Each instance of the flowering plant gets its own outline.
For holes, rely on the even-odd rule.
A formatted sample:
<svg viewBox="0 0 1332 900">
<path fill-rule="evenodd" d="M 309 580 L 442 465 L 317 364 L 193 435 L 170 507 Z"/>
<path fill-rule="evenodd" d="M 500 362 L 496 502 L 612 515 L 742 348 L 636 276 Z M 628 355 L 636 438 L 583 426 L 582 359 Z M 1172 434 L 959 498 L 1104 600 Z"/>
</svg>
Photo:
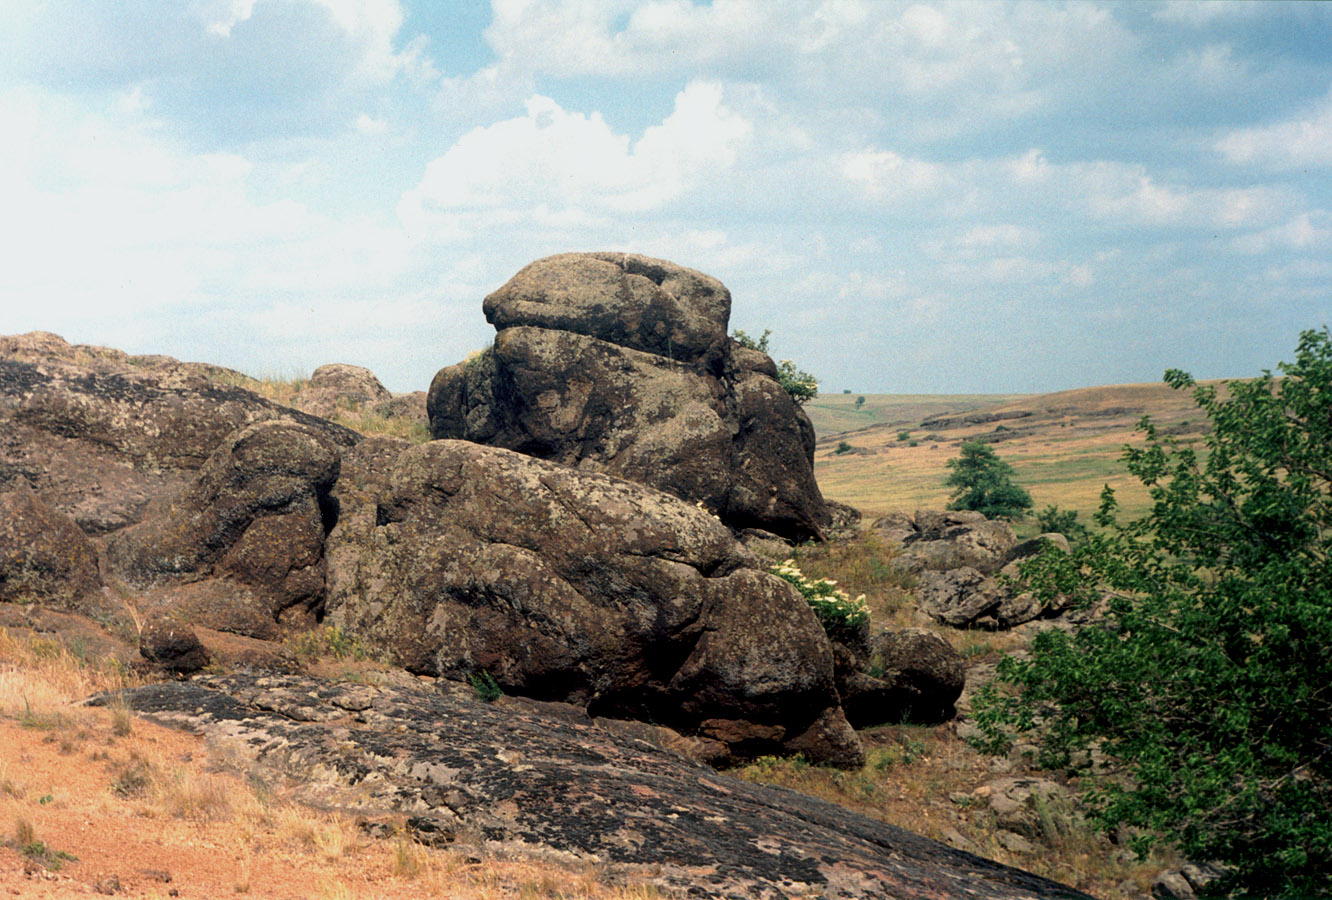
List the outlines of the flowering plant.
<svg viewBox="0 0 1332 900">
<path fill-rule="evenodd" d="M 824 629 L 831 638 L 845 641 L 846 637 L 869 625 L 869 611 L 863 594 L 852 599 L 831 580 L 827 579 L 812 580 L 806 577 L 796 565 L 794 559 L 788 559 L 771 569 L 771 573 L 793 585 L 802 595 L 818 617 Z"/>
</svg>

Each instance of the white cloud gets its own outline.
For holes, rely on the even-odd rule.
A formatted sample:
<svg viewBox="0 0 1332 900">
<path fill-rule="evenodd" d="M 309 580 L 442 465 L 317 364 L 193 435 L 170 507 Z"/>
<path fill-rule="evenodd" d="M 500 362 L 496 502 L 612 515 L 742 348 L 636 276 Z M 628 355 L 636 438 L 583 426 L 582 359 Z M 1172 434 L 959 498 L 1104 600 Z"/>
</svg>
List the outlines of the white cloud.
<svg viewBox="0 0 1332 900">
<path fill-rule="evenodd" d="M 371 217 L 330 218 L 286 197 L 261 203 L 249 197 L 255 164 L 240 154 L 224 152 L 196 154 L 161 138 L 152 120 L 125 108 L 91 114 L 56 96 L 31 88 L 0 93 L 0 119 L 16 126 L 0 137 L 0 201 L 7 213 L 0 221 L 0 246 L 5 247 L 6 265 L 0 268 L 0 295 L 15 300 L 7 310 L 8 327 L 39 328 L 77 335 L 104 334 L 98 340 L 140 344 L 134 335 L 156 334 L 164 352 L 210 307 L 225 303 L 228 317 L 240 321 L 281 305 L 285 298 L 320 296 L 323 302 L 393 302 L 385 295 L 410 293 L 411 280 L 421 272 L 416 248 L 398 225 Z M 337 326 L 355 332 L 353 318 Z"/>
<path fill-rule="evenodd" d="M 212 34 L 225 38 L 230 37 L 233 29 L 238 23 L 246 21 L 252 16 L 254 7 L 258 0 L 225 0 L 221 3 L 204 5 L 199 11 L 205 22 L 207 31 Z"/>
<path fill-rule="evenodd" d="M 1286 223 L 1271 228 L 1237 237 L 1232 244 L 1240 252 L 1248 254 L 1265 254 L 1279 249 L 1300 251 L 1332 249 L 1332 214 L 1321 210 L 1301 213 Z"/>
<path fill-rule="evenodd" d="M 1232 163 L 1264 165 L 1279 169 L 1295 169 L 1332 166 L 1332 93 L 1330 93 L 1305 114 L 1297 118 L 1267 126 L 1242 129 L 1230 132 L 1217 142 L 1216 149 Z"/>
<path fill-rule="evenodd" d="M 888 150 L 867 150 L 843 154 L 837 164 L 843 177 L 863 190 L 871 197 L 893 199 L 922 194 L 940 188 L 945 180 L 943 167 L 923 160 L 908 158 Z"/>
<path fill-rule="evenodd" d="M 751 123 L 725 106 L 720 85 L 695 81 L 677 95 L 673 112 L 661 124 L 648 128 L 636 142 L 614 130 L 598 113 L 570 112 L 548 97 L 534 96 L 527 101 L 527 115 L 473 129 L 427 166 L 420 184 L 404 198 L 403 214 L 413 221 L 429 213 L 484 209 L 521 211 L 541 207 L 572 211 L 649 212 L 659 210 L 732 168 L 752 131 Z"/>
<path fill-rule="evenodd" d="M 1162 21 L 1187 25 L 1195 27 L 1205 27 L 1217 22 L 1247 19 L 1251 19 L 1260 14 L 1263 4 L 1236 2 L 1232 0 L 1168 0 L 1153 11 L 1153 17 Z"/>
</svg>

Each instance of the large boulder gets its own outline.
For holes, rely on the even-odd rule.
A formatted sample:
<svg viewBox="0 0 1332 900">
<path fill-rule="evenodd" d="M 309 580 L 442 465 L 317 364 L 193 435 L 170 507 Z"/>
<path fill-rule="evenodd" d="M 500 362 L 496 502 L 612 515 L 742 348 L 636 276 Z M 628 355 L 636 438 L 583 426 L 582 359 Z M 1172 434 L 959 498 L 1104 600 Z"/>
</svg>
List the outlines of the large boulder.
<svg viewBox="0 0 1332 900">
<path fill-rule="evenodd" d="M 956 627 L 973 627 L 1007 629 L 1039 619 L 1061 615 L 1069 610 L 1069 598 L 1063 596 L 1043 605 L 1032 592 L 1021 589 L 1020 563 L 1050 548 L 1057 552 L 1069 553 L 1069 543 L 1062 534 L 1053 533 L 1040 535 L 1012 546 L 999 561 L 1001 567 L 992 575 L 968 565 L 962 565 L 946 571 L 923 570 L 919 573 L 917 594 L 920 610 L 941 622 Z"/>
<path fill-rule="evenodd" d="M 102 599 L 96 548 L 72 520 L 47 506 L 23 483 L 15 489 L 0 494 L 0 602 L 35 603 L 60 609 L 93 613 L 101 605 Z"/>
<path fill-rule="evenodd" d="M 309 625 L 322 610 L 325 590 L 324 540 L 337 518 L 329 492 L 339 473 L 339 448 L 319 430 L 287 422 L 265 422 L 237 431 L 214 452 L 187 491 L 155 505 L 143 522 L 117 533 L 106 548 L 111 571 L 131 587 L 169 586 L 160 601 L 206 626 L 262 638 L 275 636 L 277 621 Z"/>
<path fill-rule="evenodd" d="M 594 715 L 655 721 L 715 742 L 736 758 L 776 752 L 800 752 L 820 761 L 853 766 L 864 757 L 839 705 L 829 644 L 811 609 L 790 585 L 764 572 L 719 520 L 696 506 L 641 485 L 463 441 L 439 440 L 399 451 L 373 521 L 361 513 L 342 523 L 331 537 L 329 618 L 414 672 L 460 678 L 485 671 L 509 693 L 576 703 Z"/>
<path fill-rule="evenodd" d="M 955 705 L 965 687 L 966 673 L 963 658 L 953 647 L 936 634 L 924 628 L 909 628 L 898 631 L 881 633 L 871 641 L 871 659 L 874 666 L 893 687 L 889 708 L 899 710 L 903 720 L 918 722 L 940 722 L 952 717 L 955 712 Z"/>
<path fill-rule="evenodd" d="M 703 506 L 735 528 L 754 527 L 799 540 L 819 536 L 831 519 L 813 476 L 814 432 L 808 418 L 776 380 L 776 368 L 765 354 L 742 348 L 726 337 L 731 297 L 723 286 L 706 275 L 660 260 L 628 254 L 564 254 L 531 264 L 484 301 L 485 314 L 498 331 L 494 346 L 473 359 L 439 371 L 426 398 L 432 434 L 498 446 L 590 471 L 603 472 L 646 484 Z"/>
<path fill-rule="evenodd" d="M 729 291 L 712 277 L 668 262 L 629 253 L 565 253 L 531 263 L 485 300 L 482 311 L 498 332 L 517 325 L 581 334 L 676 361 L 712 368 L 719 364 L 726 350 L 731 299 Z"/>
<path fill-rule="evenodd" d="M 998 571 L 1008 560 L 1008 554 L 1018 542 L 1008 522 L 988 519 L 981 513 L 972 511 L 919 510 L 912 516 L 896 513 L 877 519 L 873 526 L 888 539 L 900 541 L 903 546 L 901 563 L 912 572 L 946 572 L 963 567 L 969 567 L 987 575 Z"/>
<path fill-rule="evenodd" d="M 296 399 L 295 404 L 305 412 L 329 419 L 341 412 L 359 411 L 392 400 L 392 395 L 369 369 L 348 364 L 326 364 L 316 368 Z"/>
<path fill-rule="evenodd" d="M 340 446 L 352 446 L 360 435 L 319 418 L 278 405 L 228 381 L 245 380 L 239 373 L 159 356 L 131 356 L 119 350 L 70 344 L 55 335 L 40 332 L 0 338 L 0 491 L 27 483 L 49 507 L 73 519 L 87 534 L 106 534 L 138 522 L 151 502 L 184 489 L 222 441 L 235 430 L 261 421 L 280 420 L 312 427 Z"/>
</svg>

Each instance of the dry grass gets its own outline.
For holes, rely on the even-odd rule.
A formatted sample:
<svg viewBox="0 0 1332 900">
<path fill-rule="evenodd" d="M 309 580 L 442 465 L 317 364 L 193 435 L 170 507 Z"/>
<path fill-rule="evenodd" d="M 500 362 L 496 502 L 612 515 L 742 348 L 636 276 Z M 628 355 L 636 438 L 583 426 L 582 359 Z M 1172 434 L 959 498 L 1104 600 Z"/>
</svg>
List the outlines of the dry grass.
<svg viewBox="0 0 1332 900">
<path fill-rule="evenodd" d="M 1143 440 L 1135 425 L 1146 414 L 1164 428 L 1188 432 L 1201 426 L 1203 418 L 1187 393 L 1175 392 L 1163 384 L 1106 386 L 1017 398 L 958 397 L 867 395 L 865 406 L 855 411 L 853 394 L 818 399 L 829 408 L 809 410 L 822 425 L 820 445 L 816 453 L 816 473 L 823 495 L 857 507 L 870 519 L 894 511 L 944 507 L 948 499 L 946 462 L 958 456 L 961 443 L 988 434 L 1004 433 L 1005 439 L 994 444 L 996 452 L 1016 470 L 1015 480 L 1031 492 L 1037 510 L 1049 505 L 1080 512 L 1082 522 L 1089 522 L 1105 484 L 1115 488 L 1124 513 L 1136 517 L 1148 508 L 1147 492 L 1125 471 L 1121 461 L 1123 447 Z M 956 420 L 971 410 L 1021 417 L 981 423 L 926 423 L 946 411 Z M 838 443 L 844 441 L 864 453 L 834 453 Z M 837 432 L 845 424 L 862 430 Z M 909 432 L 907 441 L 898 439 L 902 431 Z"/>
<path fill-rule="evenodd" d="M 790 788 L 987 857 L 1070 884 L 1103 898 L 1121 897 L 1120 886 L 1129 881 L 1143 888 L 1168 861 L 1159 855 L 1143 863 L 1127 858 L 1081 819 L 1074 809 L 1053 804 L 1041 811 L 1043 838 L 1036 853 L 1003 843 L 989 807 L 971 793 L 995 777 L 990 760 L 958 738 L 952 722 L 937 726 L 888 725 L 862 732 L 868 760 L 862 769 L 845 771 L 813 766 L 800 759 L 764 758 L 730 773 L 745 780 Z M 808 577 L 831 579 L 850 594 L 865 594 L 871 611 L 871 630 L 924 627 L 948 641 L 971 664 L 992 661 L 1023 646 L 1026 639 L 1011 632 L 955 629 L 938 623 L 916 611 L 913 577 L 899 565 L 900 546 L 866 530 L 853 540 L 795 547 L 757 547 L 757 551 L 773 560 L 791 554 Z"/>
<path fill-rule="evenodd" d="M 754 549 L 774 563 L 786 557 L 794 558 L 798 567 L 810 579 L 832 580 L 850 596 L 864 595 L 869 609 L 873 628 L 901 628 L 925 623 L 916 613 L 913 594 L 916 579 L 899 564 L 900 545 L 885 540 L 876 532 L 867 529 L 853 540 L 801 545 L 791 548 L 783 544 L 768 548 L 760 546 Z"/>
<path fill-rule="evenodd" d="M 353 404 L 344 404 L 334 411 L 329 420 L 365 435 L 396 437 L 416 443 L 428 441 L 431 437 L 427 425 L 413 419 L 400 416 L 390 416 Z M 214 376 L 215 380 L 248 389 L 267 399 L 284 406 L 298 407 L 303 391 L 309 386 L 309 379 L 303 376 L 266 375 L 258 378 L 239 373 L 223 372 Z"/>
<path fill-rule="evenodd" d="M 23 865 L 35 865 L 64 880 L 43 882 L 44 897 L 82 897 L 103 873 L 117 872 L 127 895 L 163 897 L 167 888 L 141 874 L 148 869 L 170 871 L 186 896 L 244 895 L 263 899 L 302 896 L 497 900 L 516 897 L 587 898 L 591 900 L 648 900 L 665 895 L 643 883 L 615 884 L 595 867 L 493 857 L 473 848 L 462 852 L 413 844 L 402 831 L 394 840 L 371 840 L 352 816 L 309 808 L 236 768 L 199 738 L 136 719 L 128 706 L 87 707 L 79 703 L 85 696 L 134 684 L 120 668 L 95 666 L 57 641 L 17 636 L 0 628 L 0 822 L 12 823 L 0 837 L 0 883 L 25 880 Z"/>
<path fill-rule="evenodd" d="M 1050 804 L 1040 812 L 1043 835 L 1034 853 L 1008 847 L 1000 840 L 992 812 L 972 792 L 993 777 L 987 759 L 958 739 L 948 726 L 885 726 L 862 733 L 867 745 L 867 763 L 862 769 L 846 771 L 810 765 L 802 760 L 767 757 L 729 772 L 743 780 L 790 788 L 936 840 L 959 845 L 988 858 L 1069 884 L 1102 898 L 1119 897 L 1125 881 L 1145 886 L 1169 860 L 1158 855 L 1142 863 L 1126 857 L 1082 820 L 1073 808 Z"/>
</svg>

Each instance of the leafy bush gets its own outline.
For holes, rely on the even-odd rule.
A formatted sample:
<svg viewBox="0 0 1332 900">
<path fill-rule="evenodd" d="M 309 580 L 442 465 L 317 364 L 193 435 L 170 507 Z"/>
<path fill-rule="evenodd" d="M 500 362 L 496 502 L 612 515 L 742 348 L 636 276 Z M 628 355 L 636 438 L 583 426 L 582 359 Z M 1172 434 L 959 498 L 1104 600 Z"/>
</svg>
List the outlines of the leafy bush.
<svg viewBox="0 0 1332 900">
<path fill-rule="evenodd" d="M 490 673 L 486 671 L 481 671 L 469 675 L 468 682 L 476 699 L 486 703 L 491 703 L 503 696 L 503 690 Z"/>
<path fill-rule="evenodd" d="M 980 512 L 988 517 L 1010 519 L 1020 516 L 1033 505 L 1030 494 L 1011 480 L 1014 472 L 1011 466 L 999 458 L 988 444 L 978 441 L 962 443 L 960 457 L 947 461 L 946 465 L 951 471 L 944 481 L 945 485 L 954 488 L 947 508 L 951 510 L 972 510 Z"/>
<path fill-rule="evenodd" d="M 786 391 L 800 404 L 816 397 L 818 393 L 818 381 L 813 375 L 797 368 L 792 360 L 784 359 L 777 362 L 777 380 Z M 771 330 L 766 328 L 761 336 L 755 339 L 742 330 L 737 329 L 732 334 L 732 339 L 742 347 L 768 353 Z"/>
<path fill-rule="evenodd" d="M 827 579 L 812 580 L 803 575 L 793 559 L 787 559 L 769 571 L 796 587 L 815 613 L 825 631 L 832 639 L 847 642 L 859 631 L 867 627 L 869 622 L 869 611 L 863 594 L 852 599 L 831 580 Z"/>
<path fill-rule="evenodd" d="M 1078 512 L 1074 510 L 1060 510 L 1056 505 L 1049 505 L 1037 515 L 1037 520 L 1041 533 L 1060 533 L 1070 541 L 1070 546 L 1075 547 L 1084 542 L 1090 535 L 1090 531 L 1087 526 L 1077 521 Z"/>
<path fill-rule="evenodd" d="M 1045 762 L 1087 774 L 1094 817 L 1108 830 L 1124 825 L 1145 829 L 1139 850 L 1158 833 L 1191 859 L 1223 862 L 1228 868 L 1214 890 L 1258 897 L 1328 896 L 1332 857 L 1332 480 L 1332 343 L 1326 329 L 1302 334 L 1294 363 L 1253 380 L 1227 383 L 1228 400 L 1175 369 L 1164 380 L 1176 389 L 1190 388 L 1212 423 L 1202 451 L 1159 431 L 1144 418 L 1145 446 L 1124 451 L 1128 468 L 1149 490 L 1154 506 L 1141 520 L 1117 523 L 1113 491 L 1105 490 L 1096 533 L 1071 555 L 1047 554 L 1024 566 L 1031 586 L 1040 596 L 1071 595 L 1085 604 L 1106 598 L 1104 620 L 1070 635 L 1055 630 L 1039 634 L 1026 661 L 1006 659 L 978 702 L 977 715 L 991 749 L 1000 749 L 1015 731 L 1033 731 Z M 1087 772 L 1092 749 L 1109 759 L 1110 772 Z"/>
<path fill-rule="evenodd" d="M 850 452 L 853 448 L 847 441 L 839 441 L 839 442 L 833 452 L 834 454 L 839 455 Z"/>
</svg>

